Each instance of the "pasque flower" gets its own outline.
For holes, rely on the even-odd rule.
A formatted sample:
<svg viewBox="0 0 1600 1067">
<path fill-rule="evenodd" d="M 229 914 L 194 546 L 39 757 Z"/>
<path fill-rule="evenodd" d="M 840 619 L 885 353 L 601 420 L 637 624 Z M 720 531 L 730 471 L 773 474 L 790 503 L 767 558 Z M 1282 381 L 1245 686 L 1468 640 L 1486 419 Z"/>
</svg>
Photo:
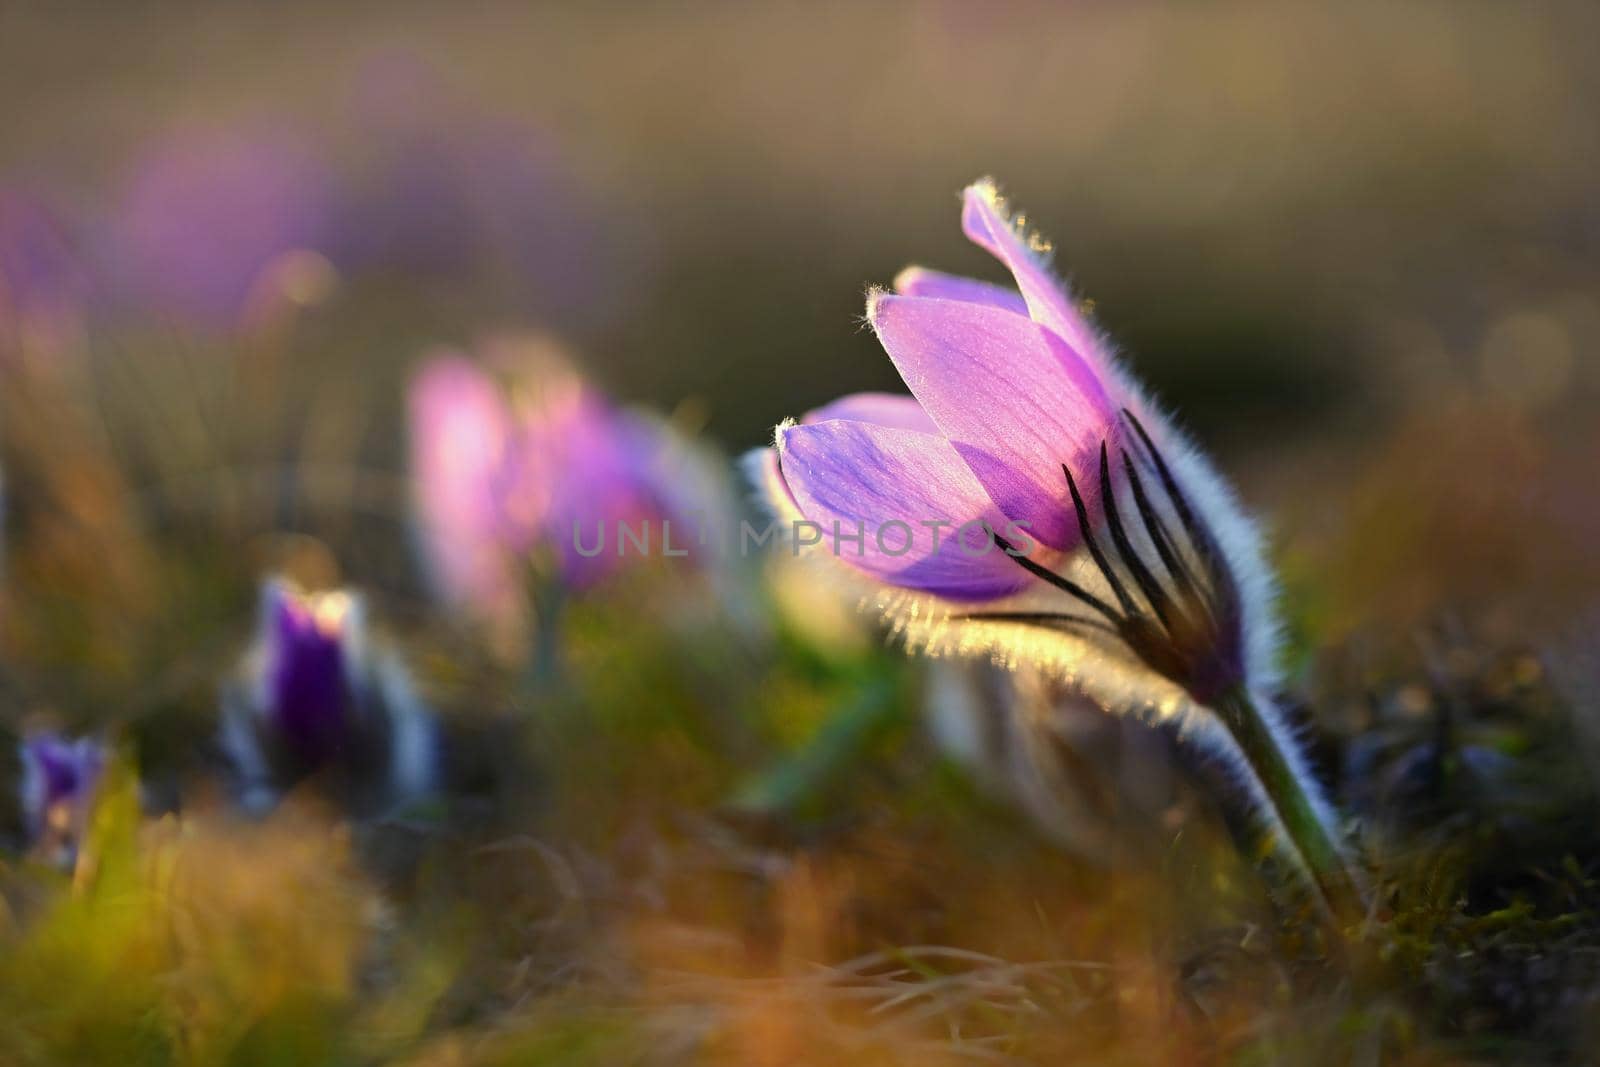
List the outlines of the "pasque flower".
<svg viewBox="0 0 1600 1067">
<path fill-rule="evenodd" d="M 877 584 L 880 604 L 914 643 L 937 652 L 972 652 L 1053 669 L 1106 707 L 1170 718 L 1232 766 L 1294 865 L 1310 874 L 1323 899 L 1348 916 L 1360 901 L 1331 813 L 1272 700 L 1277 625 L 1271 610 L 1272 584 L 1257 533 L 1220 477 L 1136 384 L 1045 262 L 1045 246 L 1009 216 L 992 183 L 982 181 L 964 191 L 963 231 L 1008 268 L 1015 289 L 911 267 L 896 279 L 894 293 L 870 293 L 866 317 L 913 395 L 857 394 L 778 427 L 774 447 L 754 459 L 775 511 L 795 523 L 796 545 L 811 544 Z"/>
<path fill-rule="evenodd" d="M 425 795 L 435 786 L 438 772 L 437 729 L 397 655 L 369 634 L 362 597 L 347 590 L 307 592 L 280 578 L 263 584 L 257 636 L 235 677 L 224 688 L 221 744 L 233 767 L 242 803 L 255 811 L 270 807 L 282 790 L 314 775 L 326 780 L 358 810 L 376 811 Z"/>
<path fill-rule="evenodd" d="M 658 421 L 614 406 L 542 346 L 525 342 L 492 347 L 484 363 L 451 354 L 431 360 L 414 379 L 410 395 L 414 485 L 423 546 L 438 585 L 450 599 L 492 615 L 514 605 L 531 569 L 543 570 L 542 578 L 573 591 L 592 587 L 638 556 L 702 556 L 702 535 L 723 521 L 718 513 L 724 506 L 705 472 L 707 466 L 691 445 Z"/>
<path fill-rule="evenodd" d="M 106 765 L 108 755 L 102 743 L 92 738 L 69 739 L 57 733 L 44 732 L 31 735 L 22 741 L 19 752 L 21 766 L 20 801 L 26 830 L 32 847 L 51 861 L 66 865 L 72 862 L 83 833 L 99 782 Z"/>
</svg>

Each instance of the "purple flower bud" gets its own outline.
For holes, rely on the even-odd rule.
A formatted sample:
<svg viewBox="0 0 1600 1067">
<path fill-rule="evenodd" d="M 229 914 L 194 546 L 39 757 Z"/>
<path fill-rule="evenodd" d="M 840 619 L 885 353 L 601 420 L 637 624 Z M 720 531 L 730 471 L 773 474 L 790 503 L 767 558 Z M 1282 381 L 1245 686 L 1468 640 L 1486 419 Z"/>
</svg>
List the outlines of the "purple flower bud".
<svg viewBox="0 0 1600 1067">
<path fill-rule="evenodd" d="M 267 713 L 284 744 L 307 766 L 319 766 L 336 757 L 348 740 L 352 696 L 346 673 L 346 642 L 354 602 L 343 592 L 304 596 L 279 583 L 268 587 L 264 608 L 269 616 L 265 623 L 264 699 Z"/>
<path fill-rule="evenodd" d="M 238 674 L 224 689 L 221 745 L 232 765 L 242 802 L 254 811 L 270 808 L 284 789 L 316 776 L 357 811 L 376 812 L 428 793 L 438 781 L 438 738 L 434 720 L 415 693 L 404 665 L 388 646 L 369 639 L 361 598 L 349 591 L 305 592 L 279 578 L 264 583 L 257 637 Z"/>
<path fill-rule="evenodd" d="M 26 829 L 31 845 L 70 863 L 84 829 L 98 783 L 106 764 L 107 754 L 101 742 L 88 738 L 69 740 L 54 732 L 31 735 L 21 743 L 19 752 L 22 768 L 20 800 Z"/>
</svg>

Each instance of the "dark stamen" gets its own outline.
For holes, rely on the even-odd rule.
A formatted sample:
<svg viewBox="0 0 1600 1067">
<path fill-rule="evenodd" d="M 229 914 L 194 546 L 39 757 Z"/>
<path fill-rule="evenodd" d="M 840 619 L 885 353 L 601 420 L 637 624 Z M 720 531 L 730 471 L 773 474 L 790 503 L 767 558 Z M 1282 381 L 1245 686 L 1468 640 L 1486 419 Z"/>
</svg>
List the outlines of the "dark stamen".
<svg viewBox="0 0 1600 1067">
<path fill-rule="evenodd" d="M 1065 463 L 1061 466 L 1067 481 L 1077 517 L 1079 528 L 1087 549 L 1118 600 L 1126 616 L 1138 616 L 1140 612 L 1097 542 L 1090 522 L 1086 505 L 1070 470 Z"/>
<path fill-rule="evenodd" d="M 1174 631 L 1174 613 L 1179 614 L 1178 625 L 1184 625 L 1187 621 L 1171 601 L 1167 593 L 1135 551 L 1123 525 L 1110 476 L 1107 444 L 1102 442 L 1099 460 L 1100 487 L 1108 525 L 1114 544 L 1125 566 L 1145 596 L 1157 617 L 1170 633 Z"/>
<path fill-rule="evenodd" d="M 1191 610 L 1198 610 L 1214 617 L 1211 606 L 1207 601 L 1205 588 L 1197 580 L 1188 563 L 1177 551 L 1165 524 L 1149 498 L 1140 474 L 1129 453 L 1123 448 L 1121 458 L 1146 531 L 1160 556 L 1167 572 L 1182 593 Z"/>
<path fill-rule="evenodd" d="M 1210 558 L 1215 547 L 1204 527 L 1197 522 L 1187 500 L 1161 454 L 1155 447 L 1143 425 L 1129 409 L 1124 408 L 1121 413 L 1135 431 L 1144 446 L 1147 458 L 1155 469 L 1172 504 L 1184 528 L 1199 549 L 1208 555 L 1208 564 L 1214 564 L 1214 558 Z"/>
<path fill-rule="evenodd" d="M 1104 616 L 1114 625 L 1119 625 L 1122 620 L 1115 610 L 1103 601 L 1074 582 L 1049 570 L 1020 553 L 1005 539 L 984 524 L 992 539 L 1012 559 L 1031 574 L 1065 592 Z"/>
<path fill-rule="evenodd" d="M 1126 421 L 1132 426 L 1143 445 L 1148 459 L 1154 468 L 1185 530 L 1201 557 L 1210 578 L 1210 586 L 1215 598 L 1214 615 L 1227 618 L 1237 609 L 1237 592 L 1231 572 L 1222 555 L 1220 548 L 1206 526 L 1197 521 L 1186 497 L 1179 487 L 1173 474 L 1140 421 L 1130 410 L 1123 408 L 1122 413 Z"/>
</svg>

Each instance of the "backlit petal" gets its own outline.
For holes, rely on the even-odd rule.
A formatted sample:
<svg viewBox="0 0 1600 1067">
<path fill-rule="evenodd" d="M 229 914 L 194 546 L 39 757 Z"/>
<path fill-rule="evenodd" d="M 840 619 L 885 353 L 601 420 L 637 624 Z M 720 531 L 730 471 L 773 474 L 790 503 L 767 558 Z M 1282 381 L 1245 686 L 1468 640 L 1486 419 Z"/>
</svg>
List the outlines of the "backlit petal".
<svg viewBox="0 0 1600 1067">
<path fill-rule="evenodd" d="M 1052 547 L 1070 550 L 1080 539 L 1061 465 L 1072 467 L 1087 498 L 1093 498 L 1094 477 L 1088 476 L 1102 441 L 1114 432 L 1113 410 L 1094 371 L 1055 334 L 1027 318 L 990 306 L 912 297 L 880 296 L 869 302 L 868 317 L 908 386 L 1004 514 L 1012 520 L 1029 522 L 1031 534 Z"/>
<path fill-rule="evenodd" d="M 782 427 L 778 439 L 780 473 L 802 514 L 822 531 L 820 550 L 834 554 L 842 561 L 883 581 L 956 599 L 976 600 L 1008 595 L 1026 584 L 1027 574 L 988 540 L 979 521 L 1001 531 L 1007 523 L 951 446 L 939 436 L 866 423 L 839 420 Z M 858 532 L 865 533 L 860 544 L 848 539 Z M 964 539 L 958 530 L 969 523 Z"/>
</svg>

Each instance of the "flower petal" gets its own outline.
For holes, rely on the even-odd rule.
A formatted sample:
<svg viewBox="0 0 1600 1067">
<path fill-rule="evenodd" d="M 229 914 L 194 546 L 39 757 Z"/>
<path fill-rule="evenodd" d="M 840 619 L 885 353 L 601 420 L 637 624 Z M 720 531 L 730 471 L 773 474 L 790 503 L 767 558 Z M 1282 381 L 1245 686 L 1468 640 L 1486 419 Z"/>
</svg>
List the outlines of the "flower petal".
<svg viewBox="0 0 1600 1067">
<path fill-rule="evenodd" d="M 739 463 L 746 480 L 754 489 L 756 502 L 766 515 L 785 525 L 804 518 L 799 506 L 781 473 L 776 446 L 751 449 L 741 457 Z"/>
<path fill-rule="evenodd" d="M 903 379 L 1001 511 L 1012 520 L 1029 523 L 1028 531 L 1043 543 L 1065 551 L 1081 541 L 1062 468 L 1064 463 L 1074 471 L 1087 499 L 1094 500 L 1093 456 L 1115 429 L 1114 411 L 1094 370 L 1055 334 L 1027 318 L 990 306 L 911 297 L 877 296 L 869 301 L 868 316 Z"/>
<path fill-rule="evenodd" d="M 913 396 L 878 392 L 863 392 L 848 395 L 807 413 L 801 421 L 805 423 L 815 423 L 836 419 L 869 423 L 882 426 L 935 434 L 939 432 L 936 425 Z"/>
<path fill-rule="evenodd" d="M 904 268 L 894 280 L 893 289 L 901 295 L 926 297 L 992 305 L 1025 315 L 1029 313 L 1027 303 L 1017 291 L 1003 286 L 916 266 Z"/>
<path fill-rule="evenodd" d="M 1099 359 L 1100 346 L 1094 329 L 1076 308 L 1065 288 L 1054 276 L 1042 254 L 1034 248 L 1007 215 L 995 185 L 988 179 L 968 187 L 963 194 L 963 230 L 968 238 L 998 258 L 1012 274 L 1031 318 L 1055 332 L 1085 359 Z"/>
<path fill-rule="evenodd" d="M 510 415 L 496 385 L 476 366 L 464 358 L 450 356 L 433 360 L 415 379 L 409 393 L 413 477 L 421 530 L 430 568 L 446 597 L 488 611 L 503 609 L 512 597 L 503 548 L 503 509 L 496 501 L 498 481 L 503 478 L 511 435 Z"/>
<path fill-rule="evenodd" d="M 345 746 L 349 728 L 350 695 L 346 687 L 347 662 L 341 633 L 350 602 L 344 594 L 301 595 L 280 582 L 270 581 L 263 587 L 263 611 L 269 627 L 261 636 L 264 659 L 264 710 L 276 735 L 300 759 L 312 767 L 326 762 Z"/>
<path fill-rule="evenodd" d="M 835 420 L 780 428 L 778 437 L 779 471 L 800 511 L 821 533 L 820 549 L 879 580 L 957 600 L 980 600 L 1009 595 L 1027 584 L 1027 574 L 973 525 L 960 537 L 962 524 L 981 522 L 1003 532 L 1007 523 L 949 443 L 935 435 L 853 421 Z M 865 534 L 859 546 L 852 538 L 859 530 Z"/>
</svg>

